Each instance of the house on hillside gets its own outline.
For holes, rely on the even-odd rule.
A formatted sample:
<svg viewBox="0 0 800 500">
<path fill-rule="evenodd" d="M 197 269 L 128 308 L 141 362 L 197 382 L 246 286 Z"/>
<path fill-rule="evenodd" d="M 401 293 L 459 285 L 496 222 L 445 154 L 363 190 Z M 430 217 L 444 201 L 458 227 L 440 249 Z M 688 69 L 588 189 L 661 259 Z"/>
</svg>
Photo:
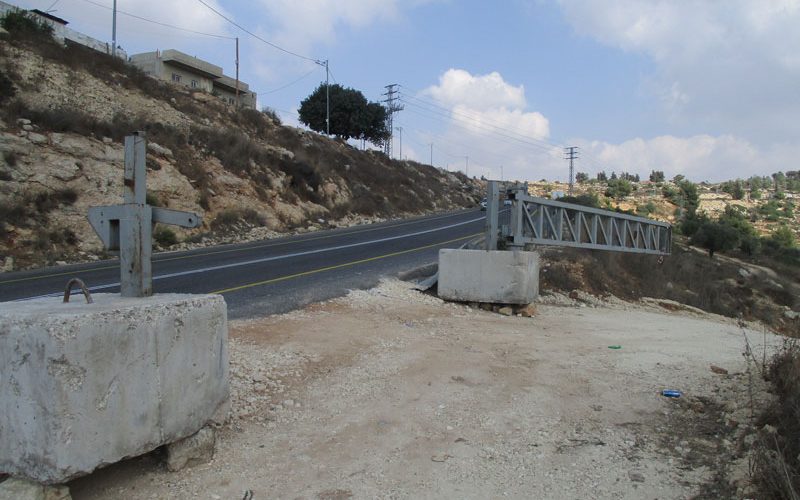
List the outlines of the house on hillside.
<svg viewBox="0 0 800 500">
<path fill-rule="evenodd" d="M 221 67 L 174 49 L 135 54 L 130 57 L 130 63 L 144 71 L 148 75 L 154 78 L 191 89 L 202 91 L 215 95 L 231 105 L 235 105 L 237 101 L 237 92 L 239 103 L 242 107 L 256 109 L 257 93 L 250 92 L 248 84 L 225 75 Z"/>
<path fill-rule="evenodd" d="M 67 27 L 68 21 L 38 9 L 26 10 L 8 3 L 0 1 L 0 17 L 11 11 L 24 12 L 31 16 L 41 23 L 50 26 L 53 30 L 53 38 L 65 44 L 74 44 L 84 46 L 103 53 L 112 54 L 112 44 L 101 41 Z M 116 56 L 124 60 L 128 58 L 123 48 L 117 47 Z"/>
</svg>

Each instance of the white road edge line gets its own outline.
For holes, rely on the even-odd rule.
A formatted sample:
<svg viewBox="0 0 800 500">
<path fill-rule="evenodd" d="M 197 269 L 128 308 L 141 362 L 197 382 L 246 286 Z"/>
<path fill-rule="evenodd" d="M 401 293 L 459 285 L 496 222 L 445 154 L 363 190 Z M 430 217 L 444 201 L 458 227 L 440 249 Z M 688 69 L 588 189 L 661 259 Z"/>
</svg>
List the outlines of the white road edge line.
<svg viewBox="0 0 800 500">
<path fill-rule="evenodd" d="M 426 234 L 449 229 L 484 220 L 485 216 L 457 223 L 417 232 L 377 239 L 373 240 L 306 251 L 227 264 L 153 276 L 153 281 L 208 272 L 237 267 L 290 258 L 362 246 Z M 63 292 L 54 293 L 11 300 L 14 302 L 61 296 Z M 112 283 L 88 287 L 91 292 L 112 288 L 120 286 L 120 282 Z"/>
</svg>

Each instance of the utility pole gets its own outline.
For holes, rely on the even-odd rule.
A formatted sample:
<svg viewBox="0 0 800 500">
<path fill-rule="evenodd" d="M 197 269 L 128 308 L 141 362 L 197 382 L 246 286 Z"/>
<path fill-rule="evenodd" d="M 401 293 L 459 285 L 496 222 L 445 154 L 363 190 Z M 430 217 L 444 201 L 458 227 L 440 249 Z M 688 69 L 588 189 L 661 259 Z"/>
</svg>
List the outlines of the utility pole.
<svg viewBox="0 0 800 500">
<path fill-rule="evenodd" d="M 395 129 L 399 131 L 399 158 L 402 162 L 403 157 L 402 154 L 402 135 L 403 127 L 401 126 L 395 127 L 397 128 Z"/>
<path fill-rule="evenodd" d="M 393 117 L 394 113 L 404 109 L 404 105 L 398 104 L 399 98 L 399 91 L 397 90 L 398 84 L 391 84 L 386 86 L 387 92 L 381 94 L 387 98 L 383 102 L 387 111 L 387 128 L 389 132 L 389 137 L 385 145 L 385 154 L 390 158 L 392 157 L 393 123 Z"/>
<path fill-rule="evenodd" d="M 235 56 L 236 76 L 236 85 L 235 89 L 236 99 L 236 106 L 238 110 L 240 104 L 239 95 L 239 39 L 237 36 L 235 40 L 236 42 L 236 52 Z"/>
<path fill-rule="evenodd" d="M 564 159 L 568 159 L 570 161 L 569 166 L 569 195 L 573 197 L 574 185 L 574 160 L 578 158 L 577 148 L 575 145 L 570 147 L 565 147 L 564 150 L 565 155 Z"/>
<path fill-rule="evenodd" d="M 117 44 L 116 37 L 116 29 L 117 7 L 117 1 L 115 0 L 113 2 L 112 26 L 112 57 L 116 57 L 116 48 Z"/>
<path fill-rule="evenodd" d="M 324 60 L 316 60 L 314 61 L 316 64 L 324 67 L 326 72 L 326 135 L 330 137 L 330 112 L 329 89 L 329 63 L 328 59 Z"/>
</svg>

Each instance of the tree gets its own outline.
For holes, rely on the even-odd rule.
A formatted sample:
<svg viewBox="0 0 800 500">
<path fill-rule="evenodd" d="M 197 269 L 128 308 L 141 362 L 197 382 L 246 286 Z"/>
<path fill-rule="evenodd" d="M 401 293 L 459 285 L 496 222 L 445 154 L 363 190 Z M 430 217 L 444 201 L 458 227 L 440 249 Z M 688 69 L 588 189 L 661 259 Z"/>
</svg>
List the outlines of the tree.
<svg viewBox="0 0 800 500">
<path fill-rule="evenodd" d="M 377 145 L 381 144 L 389 138 L 390 132 L 387 127 L 387 110 L 378 103 L 369 103 L 362 93 L 352 88 L 346 88 L 334 83 L 329 89 L 330 115 L 330 132 L 339 137 L 345 139 L 355 138 L 369 141 Z M 301 102 L 299 114 L 300 121 L 313 130 L 320 132 L 326 132 L 326 84 L 321 84 L 314 92 Z"/>
<path fill-rule="evenodd" d="M 704 221 L 692 238 L 692 243 L 707 248 L 710 258 L 713 258 L 715 252 L 730 250 L 736 247 L 740 241 L 740 236 L 736 228 L 724 223 L 709 221 Z"/>
<path fill-rule="evenodd" d="M 740 200 L 744 197 L 745 193 L 744 185 L 742 181 L 737 179 L 736 181 L 728 181 L 722 184 L 722 190 L 729 194 L 736 200 Z"/>
<path fill-rule="evenodd" d="M 599 181 L 607 181 L 608 178 L 606 173 L 604 172 L 606 171 L 601 171 L 597 173 L 596 178 Z"/>
<path fill-rule="evenodd" d="M 616 180 L 617 178 L 617 176 L 615 172 L 613 170 L 610 177 L 610 180 Z"/>
<path fill-rule="evenodd" d="M 769 238 L 770 242 L 780 248 L 793 248 L 796 244 L 796 236 L 788 226 L 782 224 L 782 225 L 773 231 Z"/>
<path fill-rule="evenodd" d="M 589 177 L 587 173 L 582 172 L 578 172 L 575 178 L 578 183 L 583 183 L 588 181 Z"/>
<path fill-rule="evenodd" d="M 620 199 L 631 194 L 633 190 L 631 183 L 627 180 L 623 179 L 615 179 L 613 178 L 608 181 L 607 188 L 605 192 L 606 196 L 615 198 Z"/>
<path fill-rule="evenodd" d="M 649 179 L 652 182 L 664 182 L 665 180 L 665 175 L 663 171 L 657 171 L 653 170 L 650 174 Z"/>
</svg>

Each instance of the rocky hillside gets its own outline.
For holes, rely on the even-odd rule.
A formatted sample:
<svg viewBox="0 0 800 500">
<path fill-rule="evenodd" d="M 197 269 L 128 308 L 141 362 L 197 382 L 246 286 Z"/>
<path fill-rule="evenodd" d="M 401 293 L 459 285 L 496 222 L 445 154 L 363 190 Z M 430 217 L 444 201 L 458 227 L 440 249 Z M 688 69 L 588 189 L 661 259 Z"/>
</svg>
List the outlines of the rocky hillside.
<svg viewBox="0 0 800 500">
<path fill-rule="evenodd" d="M 147 179 L 149 204 L 202 213 L 204 227 L 191 231 L 156 228 L 157 244 L 162 248 L 261 238 L 290 231 L 302 231 L 476 205 L 482 193 L 481 184 L 462 175 L 407 161 L 393 161 L 377 151 L 361 151 L 346 143 L 292 127 L 282 126 L 273 113 L 234 109 L 209 94 L 185 90 L 153 80 L 127 64 L 81 47 L 62 47 L 41 33 L 11 32 L 0 36 L 0 265 L 7 270 L 98 258 L 103 255 L 99 241 L 84 218 L 89 206 L 121 203 L 124 136 L 141 129 L 148 136 Z"/>
</svg>

